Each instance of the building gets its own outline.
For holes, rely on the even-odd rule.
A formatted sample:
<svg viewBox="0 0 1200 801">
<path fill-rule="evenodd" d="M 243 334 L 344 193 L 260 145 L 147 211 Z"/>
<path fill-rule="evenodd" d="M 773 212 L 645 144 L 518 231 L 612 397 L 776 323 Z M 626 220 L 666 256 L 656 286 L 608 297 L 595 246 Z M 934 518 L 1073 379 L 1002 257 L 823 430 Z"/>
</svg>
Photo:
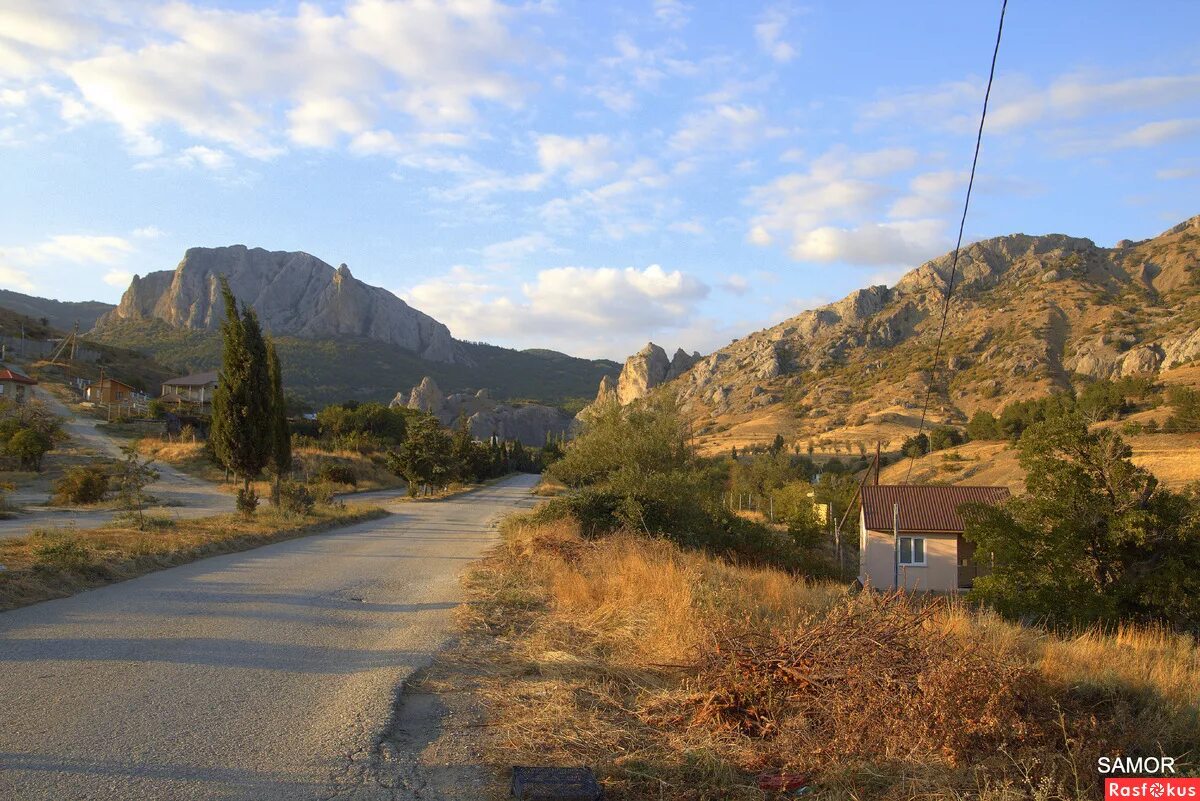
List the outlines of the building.
<svg viewBox="0 0 1200 801">
<path fill-rule="evenodd" d="M 218 374 L 215 370 L 171 379 L 163 383 L 161 398 L 163 402 L 176 405 L 191 404 L 202 407 L 207 407 L 211 402 L 213 391 L 217 388 Z"/>
<path fill-rule="evenodd" d="M 85 389 L 85 396 L 86 400 L 94 403 L 115 404 L 130 402 L 138 392 L 135 388 L 121 381 L 109 377 L 105 377 L 88 385 Z"/>
<path fill-rule="evenodd" d="M 986 574 L 990 566 L 986 558 L 978 561 L 974 544 L 963 540 L 964 522 L 958 510 L 965 503 L 1001 504 L 1011 496 L 1007 488 L 994 486 L 867 485 L 863 487 L 860 517 L 860 560 L 859 579 L 864 585 L 883 590 L 899 587 L 909 590 L 948 592 L 969 589 L 977 576 Z"/>
<path fill-rule="evenodd" d="M 32 397 L 33 391 L 32 387 L 37 385 L 37 381 L 21 372 L 5 365 L 0 365 L 0 400 L 12 400 L 18 403 L 23 403 L 27 398 Z"/>
</svg>

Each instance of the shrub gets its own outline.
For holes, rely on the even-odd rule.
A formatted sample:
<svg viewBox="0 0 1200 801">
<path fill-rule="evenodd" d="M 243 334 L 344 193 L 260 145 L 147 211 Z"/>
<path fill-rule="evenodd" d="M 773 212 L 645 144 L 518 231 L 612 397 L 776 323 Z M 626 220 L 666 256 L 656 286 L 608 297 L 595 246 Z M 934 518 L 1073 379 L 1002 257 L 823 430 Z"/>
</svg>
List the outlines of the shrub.
<svg viewBox="0 0 1200 801">
<path fill-rule="evenodd" d="M 991 412 L 979 409 L 972 417 L 967 426 L 967 435 L 973 440 L 1000 440 L 1004 438 L 999 422 Z"/>
<path fill-rule="evenodd" d="M 246 516 L 252 516 L 257 509 L 259 499 L 257 494 L 253 487 L 244 487 L 237 490 L 236 501 L 236 507 L 237 511 Z"/>
<path fill-rule="evenodd" d="M 286 513 L 302 515 L 307 515 L 311 513 L 316 502 L 314 494 L 304 485 L 297 481 L 282 481 L 279 485 L 279 508 Z"/>
<path fill-rule="evenodd" d="M 47 542 L 38 545 L 32 548 L 36 566 L 55 569 L 80 571 L 91 565 L 92 561 L 91 553 L 87 546 L 73 536 Z"/>
<path fill-rule="evenodd" d="M 53 448 L 54 442 L 50 437 L 42 432 L 29 428 L 23 428 L 13 434 L 6 444 L 5 450 L 8 455 L 18 460 L 22 468 L 29 469 L 40 472 L 44 455 Z"/>
<path fill-rule="evenodd" d="M 319 480 L 328 482 L 353 486 L 357 486 L 357 475 L 352 465 L 333 461 L 322 461 L 317 470 L 317 476 Z"/>
<path fill-rule="evenodd" d="M 110 490 L 110 475 L 104 467 L 97 465 L 88 465 L 69 468 L 63 476 L 53 483 L 53 497 L 56 502 L 64 504 L 93 504 L 104 500 Z"/>
</svg>

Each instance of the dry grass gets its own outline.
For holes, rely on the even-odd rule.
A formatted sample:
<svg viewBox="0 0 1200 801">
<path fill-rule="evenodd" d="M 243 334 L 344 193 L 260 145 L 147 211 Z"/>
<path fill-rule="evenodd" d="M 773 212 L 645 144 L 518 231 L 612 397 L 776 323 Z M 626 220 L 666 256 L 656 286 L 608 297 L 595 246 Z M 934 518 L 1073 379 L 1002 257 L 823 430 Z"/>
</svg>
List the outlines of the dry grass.
<svg viewBox="0 0 1200 801">
<path fill-rule="evenodd" d="M 467 579 L 476 602 L 464 610 L 464 622 L 478 637 L 491 677 L 482 687 L 497 731 L 491 756 L 502 763 L 587 764 L 596 768 L 611 799 L 762 799 L 775 797 L 757 788 L 756 774 L 801 773 L 817 797 L 856 799 L 1064 799 L 1096 796 L 1095 756 L 1106 752 L 1200 756 L 1200 650 L 1190 639 L 1155 630 L 1090 631 L 1067 640 L 950 602 L 849 595 L 839 586 L 805 582 L 776 571 L 734 567 L 665 542 L 625 536 L 586 542 L 571 523 L 535 524 L 525 517 L 507 523 L 503 547 Z"/>
<path fill-rule="evenodd" d="M 43 529 L 21 538 L 0 539 L 0 563 L 8 569 L 0 573 L 0 611 L 67 595 L 213 555 L 250 549 L 271 543 L 383 516 L 387 512 L 377 507 L 320 506 L 307 516 L 287 515 L 264 508 L 251 519 L 232 514 L 187 520 L 151 517 L 145 530 L 117 522 L 97 529 Z"/>
</svg>

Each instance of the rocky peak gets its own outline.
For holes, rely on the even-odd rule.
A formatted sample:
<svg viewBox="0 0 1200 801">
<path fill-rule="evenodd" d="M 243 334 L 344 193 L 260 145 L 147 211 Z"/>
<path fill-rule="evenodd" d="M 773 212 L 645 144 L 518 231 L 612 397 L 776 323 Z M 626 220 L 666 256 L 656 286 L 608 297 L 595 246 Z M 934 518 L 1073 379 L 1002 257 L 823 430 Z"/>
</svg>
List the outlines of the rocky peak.
<svg viewBox="0 0 1200 801">
<path fill-rule="evenodd" d="M 667 380 L 671 380 L 678 377 L 686 372 L 700 360 L 701 355 L 697 350 L 690 355 L 681 348 L 678 348 L 671 360 L 668 371 Z"/>
<path fill-rule="evenodd" d="M 446 399 L 432 377 L 426 376 L 418 385 L 411 390 L 407 401 L 404 405 L 409 408 L 416 409 L 436 415 L 444 408 Z"/>
<path fill-rule="evenodd" d="M 223 319 L 224 308 L 219 291 L 219 277 L 226 277 L 237 300 L 254 307 L 264 325 L 271 333 L 312 338 L 357 337 L 393 343 L 431 361 L 458 362 L 460 351 L 445 325 L 411 307 L 393 294 L 355 279 L 345 264 L 336 269 L 310 254 L 299 252 L 274 252 L 239 245 L 213 248 L 190 248 L 173 271 L 157 271 L 132 281 L 118 307 L 96 323 L 102 329 L 106 322 L 130 319 L 158 319 L 178 328 L 215 330 Z"/>
<path fill-rule="evenodd" d="M 627 359 L 618 380 L 617 399 L 623 406 L 644 397 L 653 389 L 667 380 L 671 365 L 665 350 L 651 341 L 637 353 Z"/>
<path fill-rule="evenodd" d="M 608 375 L 604 375 L 601 379 L 596 397 L 594 403 L 600 404 L 616 398 L 617 392 L 617 388 L 613 379 Z"/>
</svg>

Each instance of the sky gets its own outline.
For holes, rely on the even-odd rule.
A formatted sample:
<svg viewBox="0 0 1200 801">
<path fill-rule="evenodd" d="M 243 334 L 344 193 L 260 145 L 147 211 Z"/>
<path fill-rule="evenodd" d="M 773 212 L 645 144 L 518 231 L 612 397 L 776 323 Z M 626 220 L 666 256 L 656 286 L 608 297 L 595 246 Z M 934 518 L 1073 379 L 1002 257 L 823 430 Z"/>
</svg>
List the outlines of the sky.
<svg viewBox="0 0 1200 801">
<path fill-rule="evenodd" d="M 538 0 L 360 0 L 300 3 L 0 0 L 0 287 L 65 300 L 118 300 L 133 275 L 174 268 L 188 247 L 236 244 L 309 253 L 394 293 L 445 323 L 458 338 L 620 360 L 647 342 L 705 352 L 865 285 L 887 282 L 953 247 L 1000 8 L 999 2 L 764 2 Z M 1200 211 L 1200 2 L 1010 2 L 967 231 L 969 240 L 1011 233 L 1067 233 L 1105 244 L 1152 236 Z"/>
</svg>

